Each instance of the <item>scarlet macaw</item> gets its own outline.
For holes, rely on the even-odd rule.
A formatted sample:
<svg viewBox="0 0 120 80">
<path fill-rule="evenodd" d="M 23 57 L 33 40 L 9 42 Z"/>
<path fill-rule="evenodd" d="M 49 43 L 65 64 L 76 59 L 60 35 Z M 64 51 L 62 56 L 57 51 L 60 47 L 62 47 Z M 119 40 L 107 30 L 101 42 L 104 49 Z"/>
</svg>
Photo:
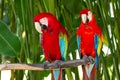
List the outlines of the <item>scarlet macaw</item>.
<svg viewBox="0 0 120 80">
<path fill-rule="evenodd" d="M 92 12 L 93 11 L 91 11 L 87 9 L 83 9 L 80 13 L 80 15 L 82 19 L 82 21 L 77 31 L 77 37 L 78 49 L 80 53 L 80 58 L 91 60 L 89 61 L 92 62 L 82 66 L 83 74 L 83 80 L 96 80 L 96 73 L 98 65 L 98 59 L 102 45 L 102 32 L 100 28 L 97 24 L 94 16 Z"/>
<path fill-rule="evenodd" d="M 66 30 L 61 24 L 52 14 L 48 13 L 44 12 L 46 13 L 41 13 L 34 17 L 34 21 L 36 30 L 40 33 L 42 37 L 41 38 L 41 44 L 43 51 L 46 61 L 46 62 L 44 63 L 46 67 L 46 64 L 54 62 L 55 62 L 57 59 L 59 63 L 59 60 L 61 60 L 65 61 L 67 48 L 68 48 L 68 34 Z M 58 69 L 60 70 L 53 70 L 52 73 L 52 80 L 62 80 L 62 69 Z"/>
</svg>

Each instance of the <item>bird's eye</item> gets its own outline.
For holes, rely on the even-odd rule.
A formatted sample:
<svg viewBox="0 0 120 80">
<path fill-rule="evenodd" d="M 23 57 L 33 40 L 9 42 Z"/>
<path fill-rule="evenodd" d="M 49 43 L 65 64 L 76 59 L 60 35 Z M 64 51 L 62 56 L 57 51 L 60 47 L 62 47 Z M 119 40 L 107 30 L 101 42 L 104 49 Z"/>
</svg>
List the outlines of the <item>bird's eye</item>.
<svg viewBox="0 0 120 80">
<path fill-rule="evenodd" d="M 47 26 L 43 24 L 40 23 L 41 28 L 43 29 L 47 29 Z"/>
</svg>

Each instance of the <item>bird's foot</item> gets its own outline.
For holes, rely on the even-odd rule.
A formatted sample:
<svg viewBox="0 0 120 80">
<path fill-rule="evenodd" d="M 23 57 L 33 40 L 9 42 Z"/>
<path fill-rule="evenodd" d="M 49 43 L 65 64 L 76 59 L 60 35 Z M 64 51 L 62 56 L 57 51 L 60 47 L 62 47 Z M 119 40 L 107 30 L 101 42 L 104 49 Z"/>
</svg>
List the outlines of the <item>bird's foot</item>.
<svg viewBox="0 0 120 80">
<path fill-rule="evenodd" d="M 93 57 L 89 56 L 88 57 L 91 64 L 92 62 L 92 65 L 95 61 L 95 59 Z"/>
<path fill-rule="evenodd" d="M 43 64 L 45 70 L 47 67 L 47 66 L 50 62 L 49 61 L 45 61 Z"/>
<path fill-rule="evenodd" d="M 53 63 L 56 65 L 60 68 L 61 66 L 61 62 L 64 62 L 61 60 L 57 60 Z"/>
<path fill-rule="evenodd" d="M 89 59 L 87 55 L 86 55 L 81 58 L 84 60 L 85 60 L 85 64 L 87 64 L 89 61 Z"/>
</svg>

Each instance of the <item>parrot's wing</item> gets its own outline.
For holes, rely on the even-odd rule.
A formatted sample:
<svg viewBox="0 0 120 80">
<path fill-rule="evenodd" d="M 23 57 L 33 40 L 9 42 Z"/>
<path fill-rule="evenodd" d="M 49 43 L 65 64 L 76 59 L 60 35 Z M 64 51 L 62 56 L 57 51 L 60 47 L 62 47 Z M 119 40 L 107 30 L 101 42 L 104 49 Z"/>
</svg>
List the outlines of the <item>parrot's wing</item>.
<svg viewBox="0 0 120 80">
<path fill-rule="evenodd" d="M 100 55 L 100 51 L 102 46 L 102 42 L 101 38 L 97 35 L 95 35 L 94 39 L 94 43 L 97 54 Z"/>
<path fill-rule="evenodd" d="M 79 36 L 77 36 L 77 41 L 78 49 L 80 49 L 80 44 L 81 40 Z"/>
<path fill-rule="evenodd" d="M 66 34 L 61 32 L 59 36 L 59 42 L 61 54 L 63 60 L 66 60 L 67 49 L 68 47 L 68 42 L 67 35 Z"/>
<path fill-rule="evenodd" d="M 77 44 L 80 57 L 81 58 L 80 46 L 80 42 L 81 42 L 80 36 L 77 36 Z"/>
<path fill-rule="evenodd" d="M 96 57 L 95 64 L 96 62 L 96 67 L 98 67 L 98 58 L 100 54 L 100 52 L 102 45 L 102 39 L 97 35 L 95 35 L 94 38 L 94 44 L 96 52 Z"/>
</svg>

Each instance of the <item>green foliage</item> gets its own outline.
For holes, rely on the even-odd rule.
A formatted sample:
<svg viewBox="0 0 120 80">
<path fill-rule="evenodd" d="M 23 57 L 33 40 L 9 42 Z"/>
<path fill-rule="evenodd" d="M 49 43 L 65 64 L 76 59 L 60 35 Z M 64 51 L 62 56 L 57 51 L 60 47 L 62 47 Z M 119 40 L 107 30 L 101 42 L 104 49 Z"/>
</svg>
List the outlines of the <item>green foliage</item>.
<svg viewBox="0 0 120 80">
<path fill-rule="evenodd" d="M 10 62 L 14 62 L 19 63 L 19 62 L 30 63 L 43 63 L 44 61 L 42 50 L 40 46 L 39 35 L 37 31 L 35 30 L 33 21 L 33 17 L 39 13 L 42 12 L 49 12 L 53 14 L 61 23 L 67 30 L 69 34 L 69 46 L 67 56 L 67 60 L 70 60 L 69 54 L 72 54 L 73 59 L 76 59 L 76 57 L 77 44 L 76 39 L 76 32 L 77 28 L 80 24 L 81 20 L 79 16 L 79 13 L 81 9 L 87 8 L 92 10 L 94 14 L 98 24 L 102 29 L 104 38 L 104 42 L 103 44 L 107 46 L 109 50 L 111 51 L 106 53 L 102 52 L 100 56 L 100 59 L 97 78 L 99 80 L 120 80 L 120 52 L 120 32 L 119 34 L 120 26 L 119 28 L 120 22 L 120 0 L 0 0 L 0 50 L 0 54 L 4 54 L 10 56 L 18 56 L 19 60 L 15 58 Z M 28 75 L 27 73 L 26 76 L 27 80 L 42 80 L 51 73 L 49 72 L 51 71 L 28 71 Z M 73 80 L 73 77 L 75 77 L 75 80 L 77 80 L 81 79 L 81 76 L 79 76 L 79 72 L 77 67 L 73 68 L 70 68 L 65 70 L 68 80 Z M 22 80 L 24 75 L 25 71 L 12 71 L 11 80 L 14 80 L 14 78 L 17 80 Z M 113 10 L 113 16 L 111 16 L 111 10 Z M 75 73 L 75 76 L 72 75 L 72 73 Z M 19 39 L 15 36 L 16 34 L 19 38 Z M 112 8 L 110 6 L 111 4 Z M 5 39 L 2 38 L 4 37 Z M 5 42 L 8 41 L 7 43 Z M 21 46 L 20 44 L 21 41 Z M 9 46 L 11 45 L 12 47 Z"/>
<path fill-rule="evenodd" d="M 7 25 L 1 21 L 0 22 L 0 54 L 10 56 L 14 56 L 15 57 L 16 55 L 17 57 L 20 52 L 21 47 L 20 42 L 17 36 L 16 37 L 13 33 L 9 32 L 11 31 L 9 30 Z"/>
</svg>

